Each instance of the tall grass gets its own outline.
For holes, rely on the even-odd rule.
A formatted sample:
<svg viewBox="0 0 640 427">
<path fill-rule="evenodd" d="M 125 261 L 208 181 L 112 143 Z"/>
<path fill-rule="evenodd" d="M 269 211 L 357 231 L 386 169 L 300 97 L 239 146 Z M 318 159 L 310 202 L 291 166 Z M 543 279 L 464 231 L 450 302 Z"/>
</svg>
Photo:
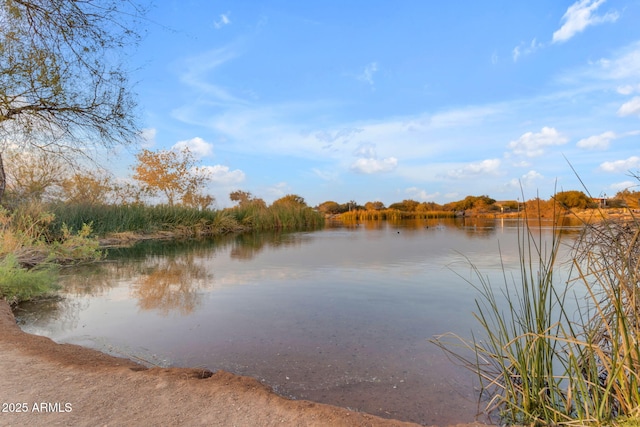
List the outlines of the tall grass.
<svg viewBox="0 0 640 427">
<path fill-rule="evenodd" d="M 429 211 L 409 212 L 392 209 L 385 209 L 381 210 L 354 210 L 340 214 L 339 218 L 343 221 L 357 221 L 380 220 L 420 219 L 445 218 L 451 218 L 455 217 L 455 212 L 449 211 Z"/>
<path fill-rule="evenodd" d="M 312 229 L 320 227 L 324 224 L 322 215 L 308 207 L 291 205 L 266 207 L 257 203 L 250 203 L 245 206 L 221 210 L 202 210 L 178 206 L 159 205 L 155 206 L 137 205 L 74 205 L 64 204 L 53 206 L 52 211 L 55 217 L 51 225 L 52 234 L 62 234 L 63 224 L 74 229 L 80 229 L 83 224 L 90 223 L 95 234 L 102 236 L 115 233 L 135 232 L 148 233 L 170 231 L 187 236 L 205 236 L 253 230 L 257 231 L 276 229 Z"/>
<path fill-rule="evenodd" d="M 277 204 L 267 207 L 263 204 L 258 202 L 252 202 L 227 210 L 239 223 L 253 231 L 280 230 L 290 230 L 317 229 L 324 226 L 324 216 L 305 205 L 293 203 Z"/>
<path fill-rule="evenodd" d="M 216 222 L 218 212 L 210 210 L 201 210 L 177 206 L 159 205 L 155 206 L 135 205 L 102 205 L 61 204 L 52 206 L 52 211 L 55 217 L 50 229 L 55 233 L 61 233 L 63 224 L 78 230 L 84 223 L 91 223 L 94 231 L 97 235 L 104 235 L 112 233 L 133 232 L 139 232 L 150 233 L 165 230 L 174 230 L 181 227 L 193 227 L 205 223 L 211 224 Z"/>
<path fill-rule="evenodd" d="M 532 227 L 531 220 L 524 218 L 519 235 L 520 276 L 514 279 L 504 273 L 504 282 L 500 288 L 493 285 L 474 266 L 475 278 L 472 283 L 479 293 L 474 314 L 483 332 L 482 337 L 474 336 L 469 340 L 448 333 L 431 340 L 478 375 L 487 414 L 498 413 L 503 423 L 534 425 L 562 424 L 569 425 L 606 425 L 617 419 L 621 420 L 640 416 L 640 347 L 638 342 L 640 305 L 638 299 L 640 252 L 639 242 L 640 226 L 636 221 L 625 225 L 609 221 L 585 226 L 583 235 L 576 242 L 572 256 L 573 267 L 568 281 L 559 278 L 557 272 L 561 233 L 552 233 L 551 241 L 545 241 L 539 228 Z"/>
</svg>

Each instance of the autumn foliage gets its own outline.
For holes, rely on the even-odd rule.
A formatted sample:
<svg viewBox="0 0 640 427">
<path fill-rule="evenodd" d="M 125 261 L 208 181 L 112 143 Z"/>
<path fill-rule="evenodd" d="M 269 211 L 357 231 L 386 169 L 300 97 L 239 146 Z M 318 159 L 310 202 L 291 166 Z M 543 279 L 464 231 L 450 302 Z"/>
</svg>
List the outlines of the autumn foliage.
<svg viewBox="0 0 640 427">
<path fill-rule="evenodd" d="M 177 204 L 182 204 L 189 207 L 206 208 L 214 202 L 213 196 L 204 195 L 200 192 L 205 183 L 210 179 L 208 171 L 204 168 L 198 166 L 195 157 L 187 148 L 180 151 L 172 150 L 152 151 L 145 149 L 136 155 L 138 162 L 134 168 L 133 178 L 139 183 L 142 191 L 147 195 L 153 197 L 160 195 L 164 196 L 168 205 L 173 206 Z"/>
</svg>

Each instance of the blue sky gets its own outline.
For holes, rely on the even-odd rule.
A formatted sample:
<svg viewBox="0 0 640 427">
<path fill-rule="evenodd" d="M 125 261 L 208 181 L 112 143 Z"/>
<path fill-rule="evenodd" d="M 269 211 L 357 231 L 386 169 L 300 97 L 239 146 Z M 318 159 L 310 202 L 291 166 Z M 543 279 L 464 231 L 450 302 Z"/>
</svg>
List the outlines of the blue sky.
<svg viewBox="0 0 640 427">
<path fill-rule="evenodd" d="M 181 0 L 157 2 L 149 15 L 147 34 L 135 57 L 135 89 L 138 94 L 147 147 L 155 150 L 187 145 L 214 174 L 209 190 L 220 207 L 229 206 L 228 193 L 236 189 L 247 190 L 269 202 L 291 192 L 303 196 L 311 206 L 328 200 L 365 202 L 379 200 L 387 204 L 409 198 L 444 203 L 483 193 L 500 200 L 521 198 L 521 184 L 526 198 L 549 198 L 555 190 L 583 190 L 570 165 L 574 167 L 594 197 L 638 184 L 628 173 L 640 170 L 640 3 L 636 0 L 444 2 L 426 1 L 227 1 Z"/>
</svg>

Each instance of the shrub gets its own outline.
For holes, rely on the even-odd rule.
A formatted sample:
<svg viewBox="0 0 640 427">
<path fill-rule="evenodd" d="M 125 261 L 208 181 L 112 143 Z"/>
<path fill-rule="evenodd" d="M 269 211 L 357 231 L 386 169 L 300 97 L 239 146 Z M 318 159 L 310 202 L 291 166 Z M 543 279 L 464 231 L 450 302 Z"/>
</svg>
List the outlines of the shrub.
<svg viewBox="0 0 640 427">
<path fill-rule="evenodd" d="M 6 298 L 11 304 L 49 294 L 57 289 L 57 270 L 55 266 L 51 264 L 41 264 L 34 268 L 28 269 L 21 267 L 15 255 L 9 253 L 0 263 L 0 297 Z"/>
</svg>

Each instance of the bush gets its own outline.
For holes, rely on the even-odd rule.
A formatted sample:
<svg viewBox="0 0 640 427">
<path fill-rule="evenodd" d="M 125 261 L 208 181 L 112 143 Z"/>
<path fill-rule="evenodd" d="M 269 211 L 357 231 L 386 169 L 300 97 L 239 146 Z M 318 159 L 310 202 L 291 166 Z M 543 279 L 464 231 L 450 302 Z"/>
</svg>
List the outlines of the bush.
<svg viewBox="0 0 640 427">
<path fill-rule="evenodd" d="M 21 267 L 15 255 L 9 253 L 0 263 L 0 296 L 7 300 L 12 304 L 42 296 L 47 295 L 58 289 L 57 282 L 57 268 L 51 264 L 41 264 L 34 268 L 28 269 Z"/>
</svg>

